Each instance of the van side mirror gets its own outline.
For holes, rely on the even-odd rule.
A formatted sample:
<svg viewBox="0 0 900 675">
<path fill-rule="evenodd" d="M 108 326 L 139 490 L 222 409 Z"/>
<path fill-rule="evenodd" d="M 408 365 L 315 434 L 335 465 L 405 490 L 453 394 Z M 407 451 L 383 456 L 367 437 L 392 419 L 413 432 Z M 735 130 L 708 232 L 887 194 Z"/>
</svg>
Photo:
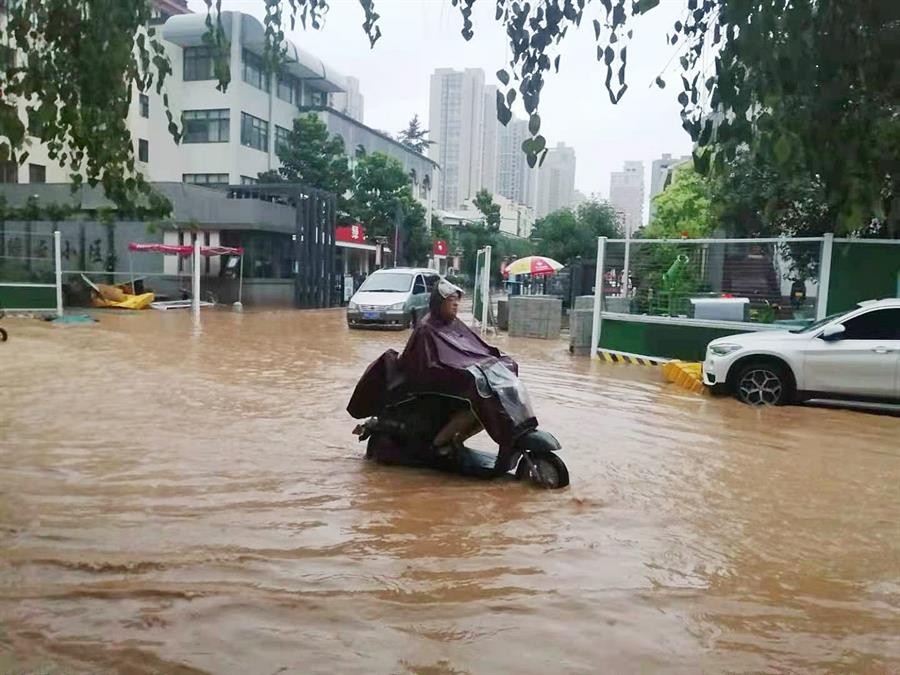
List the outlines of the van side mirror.
<svg viewBox="0 0 900 675">
<path fill-rule="evenodd" d="M 826 341 L 833 341 L 838 340 L 845 331 L 845 326 L 842 324 L 832 324 L 825 328 L 820 336 L 820 338 Z"/>
</svg>

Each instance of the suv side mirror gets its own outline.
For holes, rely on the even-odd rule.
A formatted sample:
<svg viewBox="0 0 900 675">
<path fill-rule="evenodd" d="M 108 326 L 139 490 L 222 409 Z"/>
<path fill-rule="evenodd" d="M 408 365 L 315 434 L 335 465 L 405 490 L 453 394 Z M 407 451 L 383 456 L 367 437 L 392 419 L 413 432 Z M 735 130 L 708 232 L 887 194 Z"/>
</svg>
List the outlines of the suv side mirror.
<svg viewBox="0 0 900 675">
<path fill-rule="evenodd" d="M 826 341 L 833 341 L 838 340 L 845 331 L 845 326 L 842 324 L 832 324 L 825 328 L 820 336 L 820 338 Z"/>
</svg>

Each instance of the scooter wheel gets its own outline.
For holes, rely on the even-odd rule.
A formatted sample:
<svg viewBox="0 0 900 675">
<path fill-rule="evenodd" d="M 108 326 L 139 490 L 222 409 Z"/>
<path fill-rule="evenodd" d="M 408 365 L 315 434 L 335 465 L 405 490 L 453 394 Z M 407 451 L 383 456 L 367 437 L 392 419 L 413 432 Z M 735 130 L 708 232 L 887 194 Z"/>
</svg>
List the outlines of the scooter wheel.
<svg viewBox="0 0 900 675">
<path fill-rule="evenodd" d="M 517 479 L 522 480 L 529 479 L 535 486 L 547 489 L 558 489 L 566 487 L 570 484 L 569 474 L 566 465 L 555 453 L 542 453 L 540 454 L 530 454 L 531 466 L 529 466 L 528 458 L 523 456 L 518 465 L 516 473 Z"/>
<path fill-rule="evenodd" d="M 8 340 L 8 335 L 6 331 L 2 328 L 0 328 L 0 342 L 4 342 Z"/>
</svg>

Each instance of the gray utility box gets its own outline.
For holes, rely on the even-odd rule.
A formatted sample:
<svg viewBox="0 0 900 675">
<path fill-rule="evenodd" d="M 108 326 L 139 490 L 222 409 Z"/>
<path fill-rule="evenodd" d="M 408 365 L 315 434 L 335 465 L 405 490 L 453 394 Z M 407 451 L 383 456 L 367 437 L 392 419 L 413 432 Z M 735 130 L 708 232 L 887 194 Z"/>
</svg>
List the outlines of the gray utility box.
<svg viewBox="0 0 900 675">
<path fill-rule="evenodd" d="M 561 298 L 549 296 L 510 296 L 509 301 L 509 335 L 513 337 L 526 337 L 546 339 L 558 339 L 561 331 L 562 302 Z"/>
<path fill-rule="evenodd" d="M 499 299 L 497 306 L 497 325 L 500 330 L 509 331 L 509 304 L 507 299 Z"/>
<path fill-rule="evenodd" d="M 569 344 L 570 353 L 577 355 L 590 355 L 590 345 L 593 323 L 593 311 L 594 295 L 589 295 L 575 297 L 574 308 L 570 311 Z"/>
</svg>

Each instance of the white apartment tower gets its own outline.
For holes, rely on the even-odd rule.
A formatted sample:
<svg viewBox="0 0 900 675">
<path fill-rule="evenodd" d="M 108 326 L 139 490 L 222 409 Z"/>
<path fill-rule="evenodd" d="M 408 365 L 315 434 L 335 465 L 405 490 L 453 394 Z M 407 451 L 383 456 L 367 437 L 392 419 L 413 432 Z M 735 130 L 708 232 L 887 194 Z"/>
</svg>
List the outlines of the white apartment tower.
<svg viewBox="0 0 900 675">
<path fill-rule="evenodd" d="M 536 186 L 537 170 L 529 167 L 526 156 L 522 149 L 522 143 L 530 136 L 527 122 L 514 117 L 505 127 L 501 125 L 499 128 L 497 150 L 497 169 L 496 192 L 512 201 L 532 208 L 536 208 Z"/>
<path fill-rule="evenodd" d="M 555 148 L 550 149 L 538 173 L 538 183 L 536 217 L 541 218 L 559 209 L 571 206 L 574 202 L 576 158 L 574 149 L 560 142 Z"/>
<path fill-rule="evenodd" d="M 497 119 L 496 106 L 497 87 L 489 84 L 484 90 L 483 134 L 482 147 L 482 187 L 492 194 L 497 193 L 498 143 L 498 137 L 502 126 Z"/>
<path fill-rule="evenodd" d="M 623 171 L 612 173 L 610 187 L 610 203 L 619 215 L 620 222 L 625 232 L 631 234 L 637 231 L 643 224 L 642 214 L 644 198 L 644 166 L 642 161 L 625 161 Z"/>
<path fill-rule="evenodd" d="M 441 166 L 441 179 L 436 196 L 437 208 L 452 211 L 471 201 L 483 184 L 482 164 L 484 160 L 483 153 L 485 101 L 484 72 L 480 69 L 468 69 L 461 71 L 450 69 L 438 69 L 431 75 L 430 92 L 429 125 L 431 145 L 428 155 Z"/>
</svg>

